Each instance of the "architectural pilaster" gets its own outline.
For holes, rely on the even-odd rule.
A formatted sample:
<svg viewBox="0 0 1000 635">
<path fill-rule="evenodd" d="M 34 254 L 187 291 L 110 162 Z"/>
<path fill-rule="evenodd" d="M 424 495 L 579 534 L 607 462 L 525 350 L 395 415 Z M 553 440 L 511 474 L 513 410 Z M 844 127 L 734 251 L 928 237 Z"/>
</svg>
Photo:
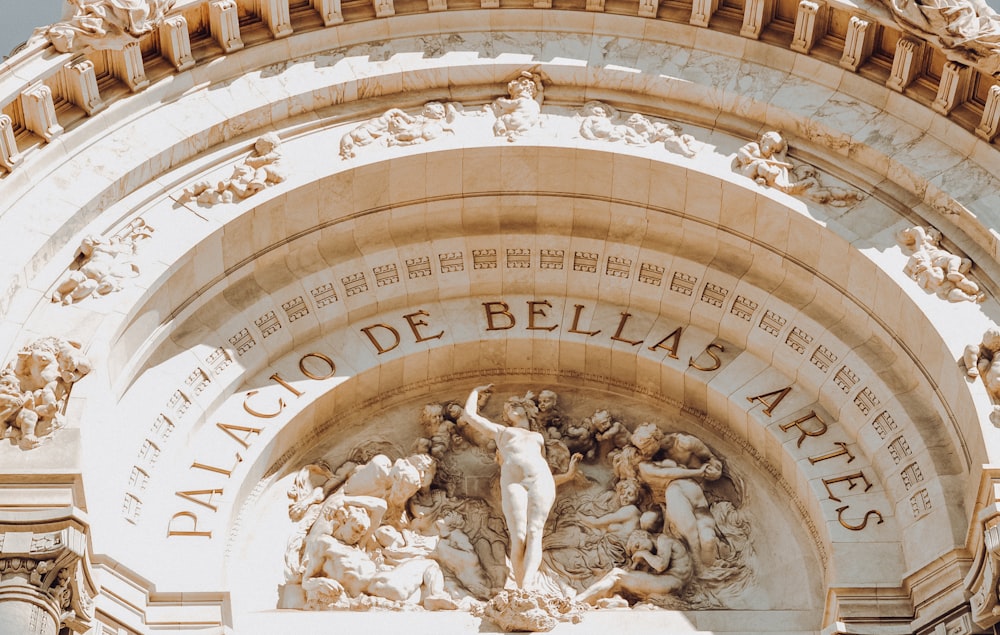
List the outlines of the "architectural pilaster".
<svg viewBox="0 0 1000 635">
<path fill-rule="evenodd" d="M 86 633 L 94 624 L 94 597 L 98 591 L 90 570 L 88 542 L 88 525 L 82 512 L 71 506 L 60 510 L 9 512 L 0 512 L 0 632 L 30 635 L 56 635 L 66 628 L 75 633 Z"/>
</svg>

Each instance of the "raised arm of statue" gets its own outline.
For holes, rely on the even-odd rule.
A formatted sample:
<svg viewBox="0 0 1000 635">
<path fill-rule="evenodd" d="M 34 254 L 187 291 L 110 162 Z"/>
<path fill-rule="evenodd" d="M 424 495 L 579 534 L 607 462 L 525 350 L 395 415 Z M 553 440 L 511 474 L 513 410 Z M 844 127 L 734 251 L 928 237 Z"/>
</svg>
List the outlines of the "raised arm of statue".
<svg viewBox="0 0 1000 635">
<path fill-rule="evenodd" d="M 481 434 L 485 435 L 495 440 L 505 427 L 499 424 L 493 422 L 479 414 L 479 408 L 484 404 L 486 400 L 492 392 L 493 384 L 473 388 L 466 402 L 464 411 L 465 419 L 469 426 Z"/>
</svg>

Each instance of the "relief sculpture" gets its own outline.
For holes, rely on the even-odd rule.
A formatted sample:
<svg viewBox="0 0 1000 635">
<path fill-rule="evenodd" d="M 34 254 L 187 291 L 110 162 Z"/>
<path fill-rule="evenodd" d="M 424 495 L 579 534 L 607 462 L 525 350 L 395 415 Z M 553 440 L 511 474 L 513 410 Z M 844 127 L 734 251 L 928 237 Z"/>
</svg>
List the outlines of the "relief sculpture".
<svg viewBox="0 0 1000 635">
<path fill-rule="evenodd" d="M 733 170 L 753 180 L 759 185 L 774 188 L 790 195 L 803 196 L 818 203 L 835 207 L 846 207 L 862 200 L 863 196 L 861 192 L 855 189 L 824 184 L 819 172 L 813 166 L 806 164 L 795 164 L 787 158 L 788 145 L 786 141 L 778 132 L 770 131 L 763 133 L 759 141 L 750 142 L 742 146 L 737 152 L 732 164 Z"/>
<path fill-rule="evenodd" d="M 966 375 L 971 380 L 981 378 L 988 394 L 994 406 L 989 418 L 995 426 L 1000 427 L 1000 328 L 992 326 L 985 331 L 979 344 L 971 344 L 966 346 L 963 352 L 962 362 L 966 368 Z"/>
<path fill-rule="evenodd" d="M 280 150 L 281 138 L 275 133 L 271 132 L 263 135 L 255 141 L 253 151 L 241 162 L 234 166 L 232 175 L 226 179 L 215 182 L 201 180 L 182 190 L 178 200 L 182 203 L 193 200 L 203 205 L 210 206 L 216 204 L 233 202 L 235 196 L 241 199 L 249 197 L 270 186 L 283 182 L 287 177 L 282 160 L 282 154 Z"/>
<path fill-rule="evenodd" d="M 497 98 L 485 108 L 496 117 L 493 127 L 494 136 L 503 137 L 512 142 L 537 128 L 541 120 L 541 107 L 544 100 L 544 88 L 540 75 L 523 70 L 519 75 L 508 82 L 507 86 L 508 96 Z"/>
<path fill-rule="evenodd" d="M 17 354 L 16 360 L 10 362 L 0 373 L 0 437 L 5 438 L 25 450 L 37 447 L 64 425 L 62 413 L 71 385 L 91 371 L 91 363 L 75 344 L 61 338 L 46 337 L 37 340 L 21 349 Z"/>
<path fill-rule="evenodd" d="M 454 133 L 453 129 L 447 125 L 453 123 L 461 110 L 461 105 L 456 103 L 427 102 L 420 114 L 411 115 L 398 108 L 389 109 L 379 117 L 373 118 L 354 128 L 341 138 L 340 147 L 340 154 L 343 159 L 355 158 L 358 148 L 377 143 L 381 143 L 387 146 L 402 146 L 413 145 L 433 140 L 447 133 Z"/>
<path fill-rule="evenodd" d="M 612 142 L 623 141 L 627 144 L 644 146 L 662 142 L 668 151 L 690 158 L 696 155 L 701 146 L 691 135 L 682 133 L 680 126 L 673 123 L 654 122 L 642 114 L 634 113 L 622 122 L 620 113 L 610 105 L 597 101 L 589 101 L 581 109 L 582 117 L 580 135 L 586 139 Z"/>
<path fill-rule="evenodd" d="M 51 41 L 56 50 L 62 53 L 79 51 L 89 46 L 97 50 L 120 49 L 127 43 L 137 41 L 139 37 L 152 31 L 160 25 L 176 0 L 68 0 L 75 10 L 71 18 L 35 32 Z"/>
<path fill-rule="evenodd" d="M 137 276 L 139 272 L 138 266 L 132 262 L 142 241 L 151 237 L 154 230 L 140 218 L 135 220 L 122 230 L 109 238 L 93 235 L 83 238 L 68 272 L 59 281 L 51 297 L 52 301 L 68 305 L 95 295 L 103 296 L 121 289 L 123 280 Z"/>
<path fill-rule="evenodd" d="M 549 631 L 560 622 L 578 622 L 586 611 L 639 605 L 675 609 L 724 608 L 754 582 L 752 527 L 744 508 L 743 481 L 730 473 L 723 459 L 699 438 L 684 432 L 666 432 L 655 423 L 634 424 L 608 407 L 598 407 L 589 415 L 564 410 L 557 394 L 547 389 L 495 402 L 493 385 L 473 389 L 464 400 L 427 404 L 414 417 L 415 438 L 409 456 L 384 446 L 358 449 L 335 470 L 322 462 L 301 467 L 290 490 L 289 516 L 294 526 L 285 551 L 285 582 L 279 587 L 279 608 L 318 610 L 467 610 L 508 630 Z M 550 452 L 569 458 L 552 461 Z"/>
<path fill-rule="evenodd" d="M 909 256 L 904 272 L 924 289 L 952 302 L 969 301 L 978 303 L 984 301 L 985 297 L 978 285 L 968 277 L 972 264 L 970 260 L 951 253 L 940 246 L 942 234 L 935 228 L 918 226 L 901 231 L 898 236 L 899 243 Z"/>
</svg>

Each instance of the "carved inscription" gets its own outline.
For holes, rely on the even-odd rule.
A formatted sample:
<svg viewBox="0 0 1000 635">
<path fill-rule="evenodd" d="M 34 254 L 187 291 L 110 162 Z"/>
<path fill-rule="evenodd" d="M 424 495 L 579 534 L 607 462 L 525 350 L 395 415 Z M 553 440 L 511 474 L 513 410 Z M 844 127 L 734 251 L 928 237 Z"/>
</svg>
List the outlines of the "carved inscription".
<svg viewBox="0 0 1000 635">
<path fill-rule="evenodd" d="M 843 495 L 869 491 L 874 486 L 862 469 L 857 471 L 821 479 L 828 499 L 841 504 Z M 797 434 L 797 447 L 802 447 L 807 440 L 823 437 L 829 432 L 830 426 L 814 409 L 808 413 L 786 422 L 779 424 L 778 428 L 783 432 Z M 824 467 L 829 465 L 829 469 L 850 464 L 856 459 L 849 443 L 841 441 L 833 441 L 824 448 L 818 448 L 818 452 L 807 457 L 809 465 Z M 884 520 L 882 513 L 876 509 L 867 510 L 859 518 L 858 513 L 848 504 L 836 508 L 838 522 L 845 528 L 851 531 L 861 531 L 871 523 L 882 524 Z M 792 385 L 760 395 L 746 397 L 751 402 L 757 401 L 765 406 L 763 413 L 770 417 L 781 402 L 792 390 Z M 808 441 L 815 446 L 817 441 Z"/>
</svg>

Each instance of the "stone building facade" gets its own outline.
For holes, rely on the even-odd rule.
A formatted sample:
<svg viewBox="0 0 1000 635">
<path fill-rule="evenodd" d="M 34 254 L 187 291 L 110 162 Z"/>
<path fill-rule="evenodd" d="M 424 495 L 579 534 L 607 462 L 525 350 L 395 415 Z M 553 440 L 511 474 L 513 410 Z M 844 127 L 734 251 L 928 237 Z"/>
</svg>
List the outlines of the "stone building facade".
<svg viewBox="0 0 1000 635">
<path fill-rule="evenodd" d="M 868 0 L 95 0 L 78 5 L 75 16 L 41 31 L 0 69 L 0 350 L 0 633 L 91 634 L 328 632 L 334 629 L 444 633 L 508 630 L 754 633 L 983 633 L 1000 621 L 999 433 L 1000 213 L 1000 18 L 981 2 L 895 6 Z"/>
</svg>

